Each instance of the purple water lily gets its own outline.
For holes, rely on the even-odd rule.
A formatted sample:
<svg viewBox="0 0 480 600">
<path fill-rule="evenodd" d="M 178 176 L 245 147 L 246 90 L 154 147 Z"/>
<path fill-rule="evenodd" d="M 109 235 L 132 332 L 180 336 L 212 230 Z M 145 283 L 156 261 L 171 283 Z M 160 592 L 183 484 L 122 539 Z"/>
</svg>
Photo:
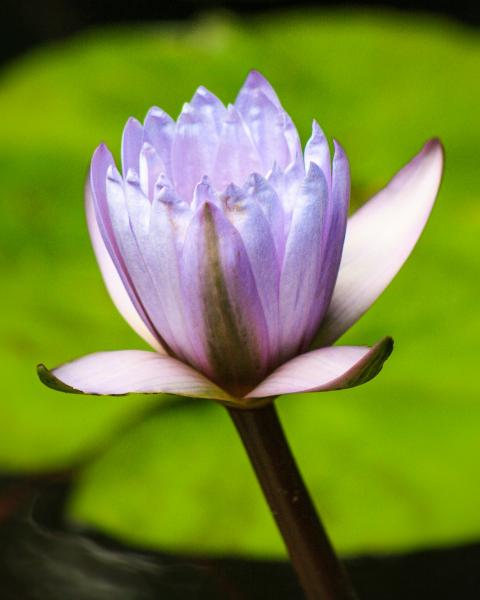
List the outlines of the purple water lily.
<svg viewBox="0 0 480 600">
<path fill-rule="evenodd" d="M 202 86 L 185 106 L 176 122 L 161 109 L 151 108 L 143 125 L 132 117 L 125 127 L 122 145 L 122 175 L 105 145 L 101 145 L 93 156 L 86 197 L 88 224 L 96 256 L 112 299 L 128 323 L 154 348 L 155 352 L 132 350 L 95 353 L 49 371 L 41 365 L 39 372 L 43 382 L 59 390 L 93 394 L 168 393 L 209 398 L 248 406 L 281 394 L 351 387 L 374 377 L 391 351 L 392 341 L 387 337 L 371 348 L 331 345 L 364 313 L 393 278 L 413 248 L 427 220 L 440 183 L 443 161 L 441 142 L 433 140 L 381 191 L 347 221 L 350 185 L 348 158 L 337 142 L 332 162 L 327 140 L 316 121 L 303 153 L 297 130 L 269 83 L 257 72 L 250 72 L 234 104 L 227 106 Z"/>
</svg>

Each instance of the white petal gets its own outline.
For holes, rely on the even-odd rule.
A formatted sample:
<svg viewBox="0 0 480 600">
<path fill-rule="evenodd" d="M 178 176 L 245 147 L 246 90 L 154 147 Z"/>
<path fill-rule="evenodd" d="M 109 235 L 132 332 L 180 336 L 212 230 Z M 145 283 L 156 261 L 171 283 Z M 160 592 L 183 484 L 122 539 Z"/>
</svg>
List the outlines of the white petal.
<svg viewBox="0 0 480 600">
<path fill-rule="evenodd" d="M 38 374 L 44 384 L 59 391 L 99 395 L 123 395 L 131 393 L 161 393 L 224 400 L 231 400 L 229 394 L 187 365 L 171 357 L 152 352 L 136 350 L 124 350 L 112 352 L 98 352 L 65 364 L 51 371 L 41 364 L 38 368 Z"/>
<path fill-rule="evenodd" d="M 245 397 L 247 398 L 258 398 L 305 392 L 326 391 L 349 388 L 365 383 L 377 375 L 393 350 L 393 339 L 385 338 L 371 348 L 367 347 L 342 346 L 326 347 L 303 354 L 292 359 L 278 368 Z"/>
<path fill-rule="evenodd" d="M 330 306 L 311 347 L 328 345 L 337 339 L 362 316 L 387 286 L 399 270 L 413 249 L 426 223 L 438 191 L 443 169 L 443 150 L 439 140 L 431 140 L 424 147 L 421 152 L 396 175 L 387 186 L 354 214 L 348 221 L 340 269 Z"/>
</svg>

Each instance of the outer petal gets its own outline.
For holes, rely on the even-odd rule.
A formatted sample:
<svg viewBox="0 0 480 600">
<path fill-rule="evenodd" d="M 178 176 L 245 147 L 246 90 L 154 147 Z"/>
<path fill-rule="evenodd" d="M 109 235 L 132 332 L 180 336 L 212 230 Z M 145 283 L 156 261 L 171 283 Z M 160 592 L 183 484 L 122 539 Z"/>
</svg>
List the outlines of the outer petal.
<svg viewBox="0 0 480 600">
<path fill-rule="evenodd" d="M 279 337 L 279 307 L 278 298 L 280 271 L 280 266 L 271 229 L 262 209 L 254 196 L 248 195 L 242 190 L 230 185 L 226 192 L 225 201 L 226 207 L 225 212 L 226 216 L 241 236 L 250 264 L 267 324 L 270 353 L 274 358 L 278 355 Z M 279 363 L 274 363 L 272 367 Z"/>
<path fill-rule="evenodd" d="M 308 345 L 315 334 L 330 304 L 339 268 L 344 242 L 350 194 L 350 171 L 347 157 L 340 145 L 334 140 L 335 151 L 333 165 L 331 195 L 326 211 L 326 215 L 322 235 L 322 259 L 321 274 L 315 300 L 313 304 L 306 336 L 306 341 Z"/>
<path fill-rule="evenodd" d="M 266 373 L 269 355 L 267 330 L 264 315 L 247 254 L 240 235 L 216 206 L 207 202 L 198 209 L 191 222 L 186 236 L 182 259 L 182 272 L 184 284 L 185 303 L 190 328 L 195 338 L 195 347 L 203 351 L 204 359 L 198 367 L 216 382 L 236 389 L 237 395 L 245 393 L 245 387 L 255 385 Z"/>
<path fill-rule="evenodd" d="M 146 262 L 141 250 L 142 239 L 146 236 L 150 214 L 150 204 L 141 191 L 137 174 L 132 170 L 128 171 L 125 183 L 113 167 L 108 170 L 106 186 L 106 193 L 109 217 L 111 222 L 114 237 L 125 263 L 127 270 L 147 315 L 163 343 L 166 349 L 172 341 L 172 333 L 162 307 L 158 300 L 161 290 L 157 289 L 151 275 L 149 266 Z"/>
<path fill-rule="evenodd" d="M 139 158 L 144 139 L 144 132 L 143 127 L 137 119 L 130 117 L 127 122 L 123 131 L 122 142 L 122 166 L 124 177 L 131 168 L 138 174 L 139 172 Z"/>
<path fill-rule="evenodd" d="M 388 185 L 349 219 L 339 273 L 329 309 L 314 340 L 313 347 L 328 345 L 338 338 L 355 322 L 362 316 L 387 286 L 406 260 L 416 243 L 425 225 L 438 191 L 443 169 L 443 150 L 439 140 L 434 139 L 428 142 L 419 154 L 396 175 Z"/>
<path fill-rule="evenodd" d="M 157 332 L 141 301 L 127 268 L 114 234 L 108 208 L 106 188 L 107 182 L 107 170 L 114 168 L 113 158 L 105 145 L 100 145 L 95 152 L 92 159 L 88 188 L 92 194 L 90 198 L 87 194 L 87 204 L 91 200 L 94 210 L 89 222 L 98 226 L 100 236 L 120 278 L 126 292 L 136 311 L 152 336 L 159 339 Z M 101 245 L 96 232 L 91 229 L 92 240 L 95 248 Z M 102 250 L 100 266 L 106 263 Z M 105 280 L 109 289 L 108 279 L 109 273 L 106 274 Z M 121 314 L 125 316 L 122 310 Z"/>
<path fill-rule="evenodd" d="M 314 303 L 321 274 L 322 258 L 322 229 L 328 197 L 327 183 L 323 174 L 313 162 L 307 177 L 299 192 L 286 244 L 283 266 L 281 274 L 279 294 L 280 310 L 282 360 L 286 360 L 302 349 L 305 335 L 308 329 L 310 314 Z"/>
<path fill-rule="evenodd" d="M 43 365 L 39 365 L 38 372 L 41 381 L 49 387 L 63 392 L 103 395 L 124 395 L 130 393 L 160 393 L 207 398 L 227 401 L 231 400 L 229 394 L 221 389 L 195 370 L 174 358 L 152 352 L 136 350 L 124 350 L 112 352 L 101 352 L 88 355 L 50 371 Z"/>
<path fill-rule="evenodd" d="M 304 157 L 305 161 L 305 168 L 307 172 L 311 161 L 318 165 L 323 172 L 329 186 L 331 183 L 331 167 L 330 152 L 328 142 L 322 130 L 316 121 L 314 120 L 312 124 L 312 134 L 305 147 Z"/>
<path fill-rule="evenodd" d="M 323 348 L 306 353 L 296 357 L 279 367 L 252 391 L 245 398 L 258 398 L 303 392 L 326 391 L 349 388 L 365 383 L 377 375 L 393 349 L 393 339 L 386 337 L 371 348 L 365 347 L 339 346 Z"/>
<path fill-rule="evenodd" d="M 155 286 L 158 291 L 157 299 L 174 338 L 169 342 L 177 357 L 191 364 L 196 362 L 196 356 L 195 349 L 192 343 L 189 329 L 186 325 L 184 310 L 184 296 L 182 290 L 179 268 L 179 250 L 181 246 L 184 232 L 188 226 L 192 213 L 188 204 L 178 200 L 168 188 L 163 188 L 158 191 L 152 207 L 148 233 L 141 242 L 141 250 Z"/>
<path fill-rule="evenodd" d="M 96 258 L 108 291 L 117 309 L 130 326 L 150 345 L 158 352 L 165 353 L 165 351 L 158 340 L 147 327 L 135 308 L 128 294 L 104 243 L 96 220 L 92 199 L 90 185 L 87 183 L 85 192 L 87 224 Z"/>
</svg>

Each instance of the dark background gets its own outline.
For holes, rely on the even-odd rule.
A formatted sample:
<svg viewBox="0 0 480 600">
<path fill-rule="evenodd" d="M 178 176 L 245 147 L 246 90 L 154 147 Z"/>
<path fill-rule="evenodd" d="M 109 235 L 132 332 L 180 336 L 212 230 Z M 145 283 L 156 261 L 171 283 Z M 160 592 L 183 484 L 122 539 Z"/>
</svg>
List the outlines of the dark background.
<svg viewBox="0 0 480 600">
<path fill-rule="evenodd" d="M 158 0 L 122 0 L 100 2 L 92 0 L 3 0 L 1 4 L 0 35 L 0 64 L 33 46 L 49 40 L 58 39 L 85 28 L 99 24 L 152 20 L 184 20 L 210 9 L 221 9 L 245 15 L 282 8 L 297 7 L 341 7 L 358 6 L 388 8 L 404 11 L 417 11 L 445 15 L 472 26 L 480 26 L 480 13 L 478 0 L 459 0 L 455 2 L 447 0 L 411 0 L 369 1 L 361 0 L 346 2 L 303 0 L 180 0 L 165 2 Z"/>
</svg>

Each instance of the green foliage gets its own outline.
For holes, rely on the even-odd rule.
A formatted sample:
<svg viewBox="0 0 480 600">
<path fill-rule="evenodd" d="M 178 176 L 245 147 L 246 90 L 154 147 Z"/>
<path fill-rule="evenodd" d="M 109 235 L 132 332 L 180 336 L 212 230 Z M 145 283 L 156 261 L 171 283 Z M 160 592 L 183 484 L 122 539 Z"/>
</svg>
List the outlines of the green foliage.
<svg viewBox="0 0 480 600">
<path fill-rule="evenodd" d="M 279 408 L 293 447 L 336 545 L 344 552 L 383 551 L 464 540 L 480 536 L 479 498 L 480 414 L 477 371 L 479 330 L 478 235 L 480 224 L 478 152 L 480 125 L 478 120 L 480 43 L 471 33 L 442 22 L 429 23 L 393 15 L 378 17 L 348 13 L 287 14 L 274 19 L 236 22 L 210 17 L 190 26 L 145 27 L 99 31 L 27 55 L 3 73 L 0 91 L 0 130 L 2 310 L 0 320 L 3 393 L 0 403 L 0 465 L 5 469 L 44 469 L 66 465 L 103 441 L 114 438 L 114 432 L 158 400 L 151 397 L 101 398 L 59 394 L 42 387 L 35 377 L 35 363 L 51 365 L 97 350 L 145 347 L 119 318 L 104 291 L 87 237 L 82 208 L 83 183 L 92 149 L 103 139 L 118 154 L 121 130 L 129 114 L 142 118 L 151 104 L 158 104 L 175 115 L 200 82 L 226 100 L 232 100 L 249 68 L 259 68 L 272 82 L 306 141 L 312 116 L 344 144 L 351 160 L 356 206 L 374 192 L 432 136 L 440 135 L 447 149 L 447 168 L 440 198 L 426 232 L 408 264 L 371 311 L 342 340 L 351 343 L 372 343 L 389 333 L 396 339 L 396 350 L 379 377 L 366 386 L 346 391 L 280 399 Z M 71 516 L 128 540 L 159 547 L 199 551 L 276 554 L 283 548 L 223 408 L 200 401 L 170 405 L 119 439 L 82 476 L 70 506 Z"/>
</svg>

